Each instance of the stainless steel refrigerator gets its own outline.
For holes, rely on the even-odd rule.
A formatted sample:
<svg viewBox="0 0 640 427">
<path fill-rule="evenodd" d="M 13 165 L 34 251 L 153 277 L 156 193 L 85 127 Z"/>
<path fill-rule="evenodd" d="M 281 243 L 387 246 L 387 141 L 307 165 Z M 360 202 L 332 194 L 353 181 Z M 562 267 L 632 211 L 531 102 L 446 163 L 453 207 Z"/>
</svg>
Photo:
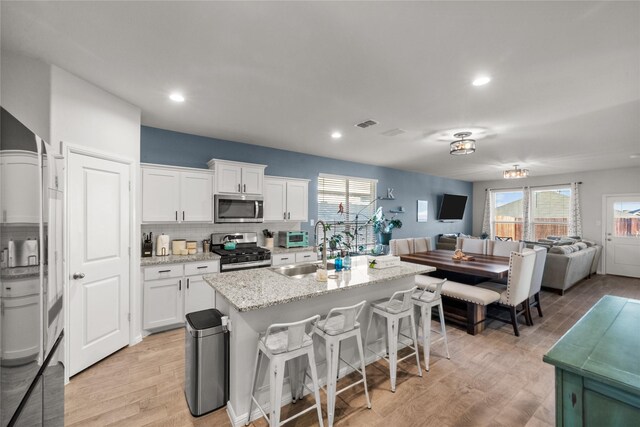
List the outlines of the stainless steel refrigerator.
<svg viewBox="0 0 640 427">
<path fill-rule="evenodd" d="M 1 108 L 0 127 L 0 246 L 2 258 L 0 281 L 0 426 L 64 426 L 64 371 L 63 268 L 62 231 L 63 219 L 62 158 L 53 151 L 51 146 L 36 135 L 5 110 Z"/>
</svg>

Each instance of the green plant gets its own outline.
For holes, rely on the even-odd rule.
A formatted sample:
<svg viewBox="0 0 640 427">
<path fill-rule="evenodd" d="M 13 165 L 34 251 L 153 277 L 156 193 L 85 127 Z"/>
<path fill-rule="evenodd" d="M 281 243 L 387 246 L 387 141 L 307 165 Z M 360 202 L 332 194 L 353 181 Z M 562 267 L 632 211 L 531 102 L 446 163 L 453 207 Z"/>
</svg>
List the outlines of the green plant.
<svg viewBox="0 0 640 427">
<path fill-rule="evenodd" d="M 403 224 L 400 220 L 394 217 L 390 219 L 385 218 L 384 214 L 380 206 L 372 217 L 368 222 L 373 225 L 373 229 L 375 233 L 390 233 L 395 228 L 401 228 Z"/>
</svg>

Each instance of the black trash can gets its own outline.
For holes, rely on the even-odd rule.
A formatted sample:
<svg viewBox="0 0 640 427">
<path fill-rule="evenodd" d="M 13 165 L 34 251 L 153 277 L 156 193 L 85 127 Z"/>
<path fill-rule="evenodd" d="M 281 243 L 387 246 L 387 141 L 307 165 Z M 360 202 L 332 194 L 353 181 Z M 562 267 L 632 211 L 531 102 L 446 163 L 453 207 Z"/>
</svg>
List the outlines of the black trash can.
<svg viewBox="0 0 640 427">
<path fill-rule="evenodd" d="M 222 321 L 223 315 L 215 308 L 186 314 L 185 352 L 185 395 L 191 413 L 195 416 L 200 416 L 225 406 L 229 396 L 229 331 Z"/>
</svg>

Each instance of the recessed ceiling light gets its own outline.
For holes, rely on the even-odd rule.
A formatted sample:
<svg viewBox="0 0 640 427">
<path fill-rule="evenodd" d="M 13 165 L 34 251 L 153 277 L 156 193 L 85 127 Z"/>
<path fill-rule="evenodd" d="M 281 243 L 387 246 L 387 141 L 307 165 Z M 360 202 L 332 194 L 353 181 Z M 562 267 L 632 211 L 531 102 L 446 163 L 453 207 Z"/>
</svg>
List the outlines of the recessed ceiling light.
<svg viewBox="0 0 640 427">
<path fill-rule="evenodd" d="M 636 154 L 631 154 L 629 157 L 632 159 L 636 159 L 640 158 L 640 153 L 634 153 Z"/>
<path fill-rule="evenodd" d="M 339 139 L 343 136 L 342 135 L 340 132 L 336 131 L 335 131 L 331 134 L 331 138 L 335 139 Z"/>
<path fill-rule="evenodd" d="M 479 77 L 478 77 L 471 83 L 475 86 L 482 86 L 488 84 L 491 80 L 491 78 L 487 76 L 481 76 Z"/>
<path fill-rule="evenodd" d="M 182 94 L 178 93 L 171 93 L 169 97 L 172 101 L 177 102 L 184 102 L 185 100 L 184 96 Z"/>
</svg>

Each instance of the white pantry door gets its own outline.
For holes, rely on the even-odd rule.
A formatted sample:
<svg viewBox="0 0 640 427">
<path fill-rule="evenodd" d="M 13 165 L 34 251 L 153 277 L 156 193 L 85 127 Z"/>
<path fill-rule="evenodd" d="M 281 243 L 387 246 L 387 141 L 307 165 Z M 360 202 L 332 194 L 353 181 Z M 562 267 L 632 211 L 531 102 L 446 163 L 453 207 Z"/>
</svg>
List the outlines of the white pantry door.
<svg viewBox="0 0 640 427">
<path fill-rule="evenodd" d="M 69 267 L 69 277 L 70 375 L 74 375 L 121 348 L 129 344 L 129 293 L 130 263 L 129 256 L 130 226 L 129 165 L 81 154 L 71 153 L 68 160 L 68 181 Z"/>
<path fill-rule="evenodd" d="M 619 196 L 607 196 L 605 200 L 607 213 L 606 220 L 605 263 L 605 273 L 609 274 L 634 277 L 640 278 L 640 195 L 621 195 Z"/>
</svg>

